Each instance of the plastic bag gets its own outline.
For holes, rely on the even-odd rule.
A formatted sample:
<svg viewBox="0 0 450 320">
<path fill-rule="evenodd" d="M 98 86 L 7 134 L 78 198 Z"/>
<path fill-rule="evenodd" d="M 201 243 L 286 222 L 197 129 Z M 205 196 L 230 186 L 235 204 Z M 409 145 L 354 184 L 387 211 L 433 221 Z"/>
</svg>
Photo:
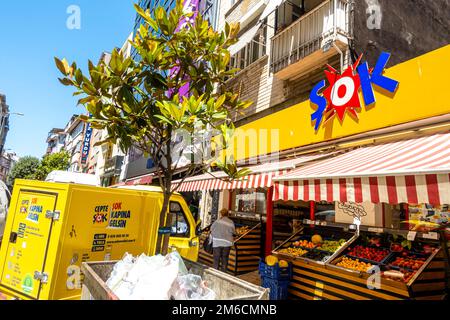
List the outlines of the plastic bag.
<svg viewBox="0 0 450 320">
<path fill-rule="evenodd" d="M 126 276 L 128 272 L 132 269 L 134 263 L 134 259 L 132 255 L 126 253 L 122 259 L 117 263 L 115 265 L 109 278 L 106 283 L 109 288 L 114 291 L 116 288 L 123 280 Z"/>
<path fill-rule="evenodd" d="M 168 254 L 167 254 L 165 259 L 171 261 L 175 263 L 178 263 L 179 271 L 179 275 L 186 275 L 189 273 L 185 264 L 182 257 L 181 256 L 178 252 L 179 251 L 174 251 Z"/>
<path fill-rule="evenodd" d="M 213 246 L 212 235 L 210 234 L 203 244 L 203 248 L 206 253 L 212 254 L 213 252 Z"/>
<path fill-rule="evenodd" d="M 200 276 L 195 275 L 191 274 L 186 274 L 188 275 L 179 276 L 176 280 L 172 288 L 171 293 L 172 297 L 176 300 L 215 300 L 216 296 L 215 292 L 206 286 L 206 284 Z"/>
<path fill-rule="evenodd" d="M 162 265 L 160 265 L 155 269 L 150 268 L 141 273 L 136 274 L 137 278 L 137 281 L 134 286 L 129 297 L 125 297 L 123 300 L 170 300 L 170 291 L 173 284 L 178 275 L 179 269 L 178 262 L 174 260 L 164 260 Z M 145 267 L 144 263 L 141 267 Z M 154 261 L 150 262 L 154 264 Z"/>
<path fill-rule="evenodd" d="M 174 251 L 165 256 L 159 255 L 149 257 L 143 254 L 135 259 L 132 255 L 127 254 L 114 267 L 110 277 L 106 283 L 111 290 L 117 295 L 120 300 L 167 300 L 173 297 L 177 300 L 214 300 L 216 296 L 214 292 L 206 286 L 201 277 L 189 273 L 179 253 Z"/>
<path fill-rule="evenodd" d="M 150 257 L 143 254 L 135 259 L 130 255 L 126 254 L 124 258 L 115 265 L 110 277 L 107 282 L 108 287 L 122 300 L 168 300 L 170 297 L 169 292 L 179 272 L 179 262 L 178 258 L 169 258 L 159 255 Z"/>
</svg>

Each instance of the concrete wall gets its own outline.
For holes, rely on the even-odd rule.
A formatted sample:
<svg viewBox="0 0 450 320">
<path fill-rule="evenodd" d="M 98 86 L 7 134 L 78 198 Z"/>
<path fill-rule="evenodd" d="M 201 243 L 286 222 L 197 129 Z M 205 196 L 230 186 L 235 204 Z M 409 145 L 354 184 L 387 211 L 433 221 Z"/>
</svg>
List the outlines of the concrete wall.
<svg viewBox="0 0 450 320">
<path fill-rule="evenodd" d="M 219 13 L 224 16 L 227 22 L 236 22 L 257 4 L 264 0 L 235 0 L 235 4 L 231 5 L 232 1 L 230 0 L 222 0 L 222 9 Z"/>
<path fill-rule="evenodd" d="M 301 77 L 293 81 L 284 81 L 274 76 L 270 69 L 271 38 L 274 36 L 275 29 L 269 26 L 275 26 L 275 13 L 271 13 L 267 19 L 267 29 L 266 56 L 261 58 L 246 68 L 242 70 L 232 79 L 228 81 L 228 88 L 236 92 L 240 92 L 240 98 L 243 100 L 249 100 L 253 102 L 251 106 L 239 114 L 235 114 L 233 118 L 237 126 L 253 121 L 259 118 L 291 106 L 295 104 L 309 99 L 309 94 L 314 85 L 319 81 L 324 78 L 324 73 L 325 65 L 318 65 L 316 70 Z M 221 0 L 219 23 L 223 28 L 225 21 L 238 21 L 254 5 L 260 1 L 254 0 L 246 0 L 238 1 L 230 12 L 231 0 Z M 327 62 L 334 67 L 339 69 L 339 56 L 335 56 Z"/>
<path fill-rule="evenodd" d="M 368 62 L 372 65 L 377 61 L 379 55 L 383 50 L 392 53 L 388 67 L 397 64 L 449 44 L 450 40 L 450 21 L 449 17 L 450 7 L 450 0 L 365 0 L 354 0 L 355 5 L 354 18 L 354 25 L 355 35 L 354 48 L 358 54 L 364 53 Z M 373 19 L 378 17 L 378 21 Z"/>
</svg>

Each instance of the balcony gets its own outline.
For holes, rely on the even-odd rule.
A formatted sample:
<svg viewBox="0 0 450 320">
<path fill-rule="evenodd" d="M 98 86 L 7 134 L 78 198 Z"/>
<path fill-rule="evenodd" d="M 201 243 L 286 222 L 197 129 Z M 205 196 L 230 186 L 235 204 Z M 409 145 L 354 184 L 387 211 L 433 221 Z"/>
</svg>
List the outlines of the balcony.
<svg viewBox="0 0 450 320">
<path fill-rule="evenodd" d="M 124 159 L 124 156 L 117 156 L 110 158 L 105 161 L 104 170 L 104 175 L 120 175 Z"/>
<path fill-rule="evenodd" d="M 349 5 L 347 0 L 327 0 L 303 15 L 297 20 L 275 35 L 271 40 L 271 69 L 277 78 L 285 80 L 292 80 L 299 77 L 321 65 L 325 64 L 329 58 L 339 53 L 336 47 L 343 51 L 347 48 L 350 29 L 349 26 Z"/>
</svg>

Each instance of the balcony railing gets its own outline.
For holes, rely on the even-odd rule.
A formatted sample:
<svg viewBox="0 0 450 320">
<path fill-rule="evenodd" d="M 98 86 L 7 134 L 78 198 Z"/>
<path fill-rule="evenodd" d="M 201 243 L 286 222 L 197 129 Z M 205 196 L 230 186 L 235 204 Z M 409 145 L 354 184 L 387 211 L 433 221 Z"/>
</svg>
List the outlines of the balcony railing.
<svg viewBox="0 0 450 320">
<path fill-rule="evenodd" d="M 285 29 L 274 36 L 271 40 L 271 67 L 273 72 L 282 79 L 289 79 L 292 75 L 292 71 L 288 71 L 277 74 L 284 69 L 294 64 L 302 62 L 301 60 L 319 51 L 330 51 L 322 57 L 327 59 L 327 55 L 336 53 L 332 47 L 330 50 L 322 50 L 327 46 L 332 46 L 333 41 L 342 46 L 347 44 L 347 38 L 349 35 L 349 5 L 347 0 L 327 0 L 312 10 L 308 12 Z M 296 66 L 297 72 L 302 69 Z"/>
</svg>

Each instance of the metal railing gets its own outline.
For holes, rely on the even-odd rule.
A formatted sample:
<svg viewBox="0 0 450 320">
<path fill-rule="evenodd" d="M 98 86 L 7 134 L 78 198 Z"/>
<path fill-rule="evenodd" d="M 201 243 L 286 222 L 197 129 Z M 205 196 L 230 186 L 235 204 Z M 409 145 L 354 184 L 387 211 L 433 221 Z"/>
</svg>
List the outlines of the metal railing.
<svg viewBox="0 0 450 320">
<path fill-rule="evenodd" d="M 322 49 L 325 43 L 329 40 L 335 41 L 338 35 L 348 37 L 349 29 L 349 5 L 348 0 L 327 0 L 312 10 L 306 13 L 296 21 L 274 36 L 271 40 L 271 70 L 275 73 L 300 60 L 318 50 Z"/>
</svg>

